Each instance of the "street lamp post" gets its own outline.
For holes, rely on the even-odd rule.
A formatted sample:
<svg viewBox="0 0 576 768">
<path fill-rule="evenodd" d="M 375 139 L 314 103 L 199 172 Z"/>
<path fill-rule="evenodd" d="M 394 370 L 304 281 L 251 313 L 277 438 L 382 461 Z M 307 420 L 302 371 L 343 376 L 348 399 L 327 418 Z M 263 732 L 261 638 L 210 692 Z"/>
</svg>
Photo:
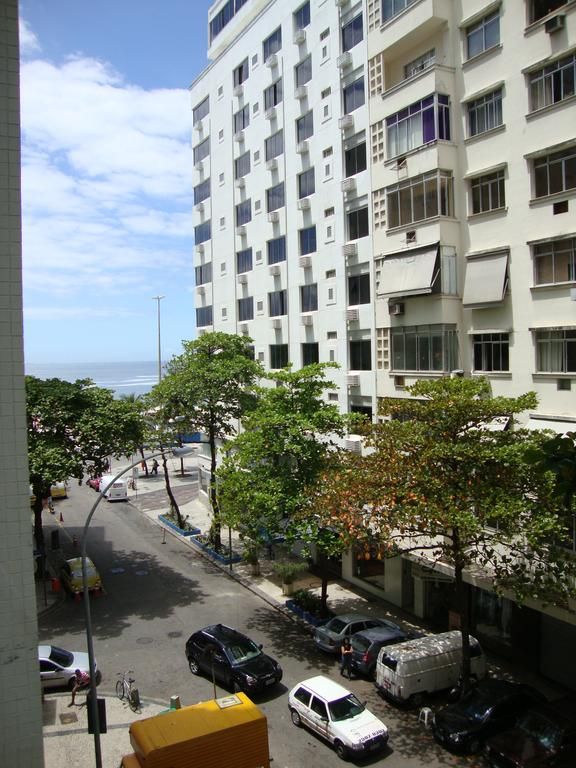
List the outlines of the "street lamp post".
<svg viewBox="0 0 576 768">
<path fill-rule="evenodd" d="M 159 295 L 152 298 L 157 302 L 157 348 L 158 370 L 158 382 L 160 383 L 162 377 L 161 362 L 161 325 L 160 321 L 161 317 L 160 312 L 160 301 L 166 297 L 163 295 Z"/>
</svg>

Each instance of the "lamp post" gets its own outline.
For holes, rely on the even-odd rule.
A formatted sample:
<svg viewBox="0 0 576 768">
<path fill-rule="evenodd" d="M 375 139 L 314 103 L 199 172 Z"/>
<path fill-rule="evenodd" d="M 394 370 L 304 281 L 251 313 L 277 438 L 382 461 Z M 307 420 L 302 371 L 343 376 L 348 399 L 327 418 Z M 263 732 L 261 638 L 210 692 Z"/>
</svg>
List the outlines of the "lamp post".
<svg viewBox="0 0 576 768">
<path fill-rule="evenodd" d="M 99 490 L 99 494 L 86 519 L 82 533 L 81 545 L 82 579 L 84 601 L 87 645 L 90 681 L 88 703 L 94 731 L 94 747 L 96 768 L 102 768 L 102 758 L 100 738 L 100 727 L 98 710 L 95 661 L 92 628 L 87 568 L 86 560 L 87 538 L 88 529 L 92 518 L 106 491 L 116 480 L 142 462 L 140 457 L 114 476 L 107 485 Z M 167 451 L 177 457 L 185 455 L 193 451 L 193 449 L 186 447 L 181 448 L 175 447 Z M 163 455 L 165 451 L 158 451 L 146 457 L 147 460 Z"/>
<path fill-rule="evenodd" d="M 152 298 L 157 302 L 157 348 L 158 370 L 158 382 L 160 383 L 162 377 L 161 366 L 161 328 L 160 317 L 161 319 L 160 310 L 160 301 L 166 297 L 163 295 L 159 295 Z"/>
</svg>

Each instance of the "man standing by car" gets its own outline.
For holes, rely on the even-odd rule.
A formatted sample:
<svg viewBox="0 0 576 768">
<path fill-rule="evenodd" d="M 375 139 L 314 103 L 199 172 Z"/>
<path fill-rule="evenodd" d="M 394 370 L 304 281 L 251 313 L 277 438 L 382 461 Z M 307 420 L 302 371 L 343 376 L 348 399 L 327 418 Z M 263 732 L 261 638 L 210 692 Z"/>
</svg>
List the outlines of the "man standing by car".
<svg viewBox="0 0 576 768">
<path fill-rule="evenodd" d="M 68 706 L 73 706 L 75 703 L 75 697 L 77 692 L 84 689 L 88 688 L 90 684 L 90 677 L 88 673 L 79 669 L 75 669 L 75 680 L 74 684 L 72 688 L 72 697 L 71 701 Z"/>
</svg>

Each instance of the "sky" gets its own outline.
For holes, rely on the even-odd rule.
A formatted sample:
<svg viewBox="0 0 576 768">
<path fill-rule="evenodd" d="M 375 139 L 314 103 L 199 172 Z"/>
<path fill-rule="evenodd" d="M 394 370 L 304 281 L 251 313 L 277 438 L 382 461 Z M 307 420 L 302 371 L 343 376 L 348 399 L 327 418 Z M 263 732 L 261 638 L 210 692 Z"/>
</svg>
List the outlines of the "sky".
<svg viewBox="0 0 576 768">
<path fill-rule="evenodd" d="M 182 352 L 181 341 L 195 338 L 192 202 L 191 102 L 188 87 L 206 66 L 208 0 L 20 0 L 24 329 L 26 363 L 113 362 L 157 360 L 158 350 L 157 309 L 160 304 L 162 360 Z"/>
</svg>

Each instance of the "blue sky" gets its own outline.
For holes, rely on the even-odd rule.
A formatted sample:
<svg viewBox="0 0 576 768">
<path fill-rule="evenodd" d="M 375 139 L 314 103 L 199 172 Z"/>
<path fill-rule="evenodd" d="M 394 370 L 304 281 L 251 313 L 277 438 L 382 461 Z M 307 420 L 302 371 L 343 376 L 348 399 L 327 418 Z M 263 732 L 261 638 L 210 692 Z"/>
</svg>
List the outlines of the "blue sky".
<svg viewBox="0 0 576 768">
<path fill-rule="evenodd" d="M 191 119 L 189 85 L 206 65 L 208 0 L 98 0 L 21 0 L 21 61 L 23 256 L 25 354 L 28 363 L 156 360 L 157 354 L 157 294 L 166 296 L 161 302 L 162 358 L 167 359 L 181 351 L 181 340 L 194 338 Z"/>
</svg>

